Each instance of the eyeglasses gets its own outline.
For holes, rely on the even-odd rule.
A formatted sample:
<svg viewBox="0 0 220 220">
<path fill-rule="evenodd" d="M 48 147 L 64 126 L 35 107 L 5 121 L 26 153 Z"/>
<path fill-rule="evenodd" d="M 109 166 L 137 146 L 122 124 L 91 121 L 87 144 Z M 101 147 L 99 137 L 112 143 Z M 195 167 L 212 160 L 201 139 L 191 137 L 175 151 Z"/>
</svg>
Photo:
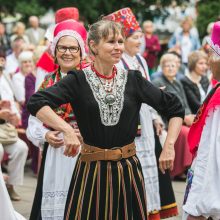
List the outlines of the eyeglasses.
<svg viewBox="0 0 220 220">
<path fill-rule="evenodd" d="M 57 47 L 56 47 L 59 52 L 62 53 L 66 53 L 67 50 L 71 51 L 69 52 L 72 53 L 77 53 L 78 52 L 80 48 L 76 46 L 68 47 L 61 45 L 57 45 Z"/>
</svg>

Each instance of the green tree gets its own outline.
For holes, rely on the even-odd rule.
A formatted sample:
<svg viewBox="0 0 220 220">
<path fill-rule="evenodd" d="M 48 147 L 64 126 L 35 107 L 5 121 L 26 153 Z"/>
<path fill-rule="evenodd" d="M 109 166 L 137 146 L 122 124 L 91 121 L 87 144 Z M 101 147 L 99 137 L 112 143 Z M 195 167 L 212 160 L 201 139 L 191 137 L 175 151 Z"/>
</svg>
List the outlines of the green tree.
<svg viewBox="0 0 220 220">
<path fill-rule="evenodd" d="M 213 1 L 205 0 L 201 0 L 198 4 L 198 10 L 197 27 L 200 34 L 200 37 L 204 37 L 207 33 L 206 32 L 207 27 L 210 22 L 213 22 L 219 20 L 220 12 L 220 0 L 211 0 Z"/>
</svg>

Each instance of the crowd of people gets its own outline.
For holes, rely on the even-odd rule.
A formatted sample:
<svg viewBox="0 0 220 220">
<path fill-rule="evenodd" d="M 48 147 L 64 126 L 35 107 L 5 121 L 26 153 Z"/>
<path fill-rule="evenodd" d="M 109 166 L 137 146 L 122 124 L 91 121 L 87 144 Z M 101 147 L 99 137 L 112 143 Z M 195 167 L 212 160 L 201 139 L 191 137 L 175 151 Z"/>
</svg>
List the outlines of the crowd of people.
<svg viewBox="0 0 220 220">
<path fill-rule="evenodd" d="M 60 8 L 55 14 L 56 25 L 45 30 L 40 28 L 37 16 L 29 17 L 30 28 L 26 29 L 25 25 L 20 21 L 15 25 L 13 35 L 9 36 L 5 33 L 4 23 L 0 23 L 0 158 L 2 171 L 0 173 L 0 210 L 4 209 L 3 220 L 24 219 L 14 211 L 9 199 L 18 201 L 22 199 L 15 189 L 16 185 L 23 185 L 24 169 L 28 157 L 31 161 L 31 167 L 37 178 L 37 186 L 30 216 L 30 220 L 65 219 L 117 219 L 158 220 L 175 216 L 179 213 L 173 190 L 171 180 L 187 181 L 183 219 L 190 220 L 202 220 L 210 217 L 214 220 L 220 217 L 220 198 L 217 188 L 219 177 L 218 147 L 219 137 L 218 122 L 220 66 L 220 22 L 212 23 L 208 26 L 208 33 L 201 45 L 198 32 L 193 23 L 193 17 L 184 17 L 178 30 L 174 32 L 167 46 L 167 51 L 161 51 L 160 38 L 154 34 L 154 23 L 148 19 L 141 26 L 130 8 L 124 8 L 105 16 L 100 20 L 89 26 L 88 31 L 79 20 L 78 8 Z"/>
</svg>

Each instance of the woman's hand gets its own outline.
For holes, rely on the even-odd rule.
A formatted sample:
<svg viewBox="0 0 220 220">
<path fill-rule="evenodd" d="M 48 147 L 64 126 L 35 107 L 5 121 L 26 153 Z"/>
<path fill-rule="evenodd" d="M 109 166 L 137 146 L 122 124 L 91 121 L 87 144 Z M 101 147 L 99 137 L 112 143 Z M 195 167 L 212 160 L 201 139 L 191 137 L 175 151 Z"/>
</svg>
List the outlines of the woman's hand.
<svg viewBox="0 0 220 220">
<path fill-rule="evenodd" d="M 3 109 L 1 110 L 0 111 L 0 119 L 4 119 L 2 120 L 8 121 L 9 117 L 10 119 L 11 111 L 7 109 Z"/>
<path fill-rule="evenodd" d="M 165 142 L 164 146 L 159 159 L 159 167 L 162 173 L 165 174 L 165 170 L 170 169 L 168 170 L 172 170 L 174 165 L 175 152 L 174 148 L 174 144 L 172 144 Z"/>
<path fill-rule="evenodd" d="M 69 130 L 63 133 L 64 135 L 64 143 L 66 147 L 64 153 L 64 155 L 73 157 L 77 155 L 79 151 L 79 149 L 81 145 L 81 144 L 78 138 L 76 133 L 75 133 L 73 129 Z"/>
<path fill-rule="evenodd" d="M 207 219 L 203 216 L 196 216 L 188 215 L 187 220 L 204 220 Z"/>
<path fill-rule="evenodd" d="M 189 127 L 191 126 L 194 120 L 195 116 L 196 115 L 190 114 L 189 115 L 185 115 L 184 120 L 185 125 Z"/>
<path fill-rule="evenodd" d="M 10 110 L 11 109 L 11 105 L 10 101 L 5 100 L 1 100 L 0 103 L 0 108 L 2 109 L 6 109 Z"/>
<path fill-rule="evenodd" d="M 20 119 L 16 113 L 11 113 L 9 118 L 8 121 L 9 122 L 13 125 L 16 126 L 18 126 L 20 122 Z"/>
<path fill-rule="evenodd" d="M 79 129 L 74 128 L 74 130 L 81 144 L 83 143 L 83 137 L 82 137 L 80 132 Z"/>
<path fill-rule="evenodd" d="M 64 145 L 64 142 L 63 138 L 58 137 L 58 135 L 62 132 L 56 131 L 48 131 L 45 136 L 46 141 L 53 147 L 56 148 L 58 148 Z"/>
</svg>

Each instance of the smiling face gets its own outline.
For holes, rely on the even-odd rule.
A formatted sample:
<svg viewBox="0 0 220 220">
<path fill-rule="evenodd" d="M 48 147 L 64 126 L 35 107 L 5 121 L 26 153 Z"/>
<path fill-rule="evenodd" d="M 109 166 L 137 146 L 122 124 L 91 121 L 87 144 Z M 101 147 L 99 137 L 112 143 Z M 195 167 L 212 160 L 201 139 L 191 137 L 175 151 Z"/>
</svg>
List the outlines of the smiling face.
<svg viewBox="0 0 220 220">
<path fill-rule="evenodd" d="M 163 75 L 167 78 L 167 79 L 172 81 L 176 76 L 178 68 L 177 69 L 177 64 L 175 60 L 168 60 L 164 62 L 162 66 Z"/>
<path fill-rule="evenodd" d="M 96 59 L 98 59 L 103 63 L 105 63 L 109 65 L 113 65 L 119 62 L 121 58 L 122 54 L 124 50 L 124 40 L 123 36 L 119 33 L 115 34 L 115 36 L 114 37 L 113 32 L 110 31 L 110 32 L 106 39 L 101 39 L 98 44 L 94 44 L 96 43 L 93 41 L 90 42 L 90 46 L 95 53 L 96 55 Z"/>
<path fill-rule="evenodd" d="M 34 65 L 33 60 L 29 59 L 31 60 L 28 60 L 22 61 L 20 65 L 21 65 L 20 69 L 21 67 L 21 72 L 25 75 L 26 75 L 33 72 L 34 68 Z"/>
<path fill-rule="evenodd" d="M 61 72 L 67 73 L 69 71 L 76 67 L 80 62 L 80 48 L 78 51 L 73 49 L 79 48 L 79 46 L 78 42 L 74 37 L 70 36 L 65 36 L 61 38 L 60 39 L 56 46 L 56 55 L 57 62 L 60 67 Z M 72 48 L 70 49 L 66 49 L 66 52 L 59 48 Z"/>
<path fill-rule="evenodd" d="M 134 56 L 138 53 L 140 52 L 141 40 L 141 39 L 143 35 L 143 33 L 139 31 L 137 31 L 135 32 L 125 40 L 125 50 L 129 55 Z"/>
</svg>

